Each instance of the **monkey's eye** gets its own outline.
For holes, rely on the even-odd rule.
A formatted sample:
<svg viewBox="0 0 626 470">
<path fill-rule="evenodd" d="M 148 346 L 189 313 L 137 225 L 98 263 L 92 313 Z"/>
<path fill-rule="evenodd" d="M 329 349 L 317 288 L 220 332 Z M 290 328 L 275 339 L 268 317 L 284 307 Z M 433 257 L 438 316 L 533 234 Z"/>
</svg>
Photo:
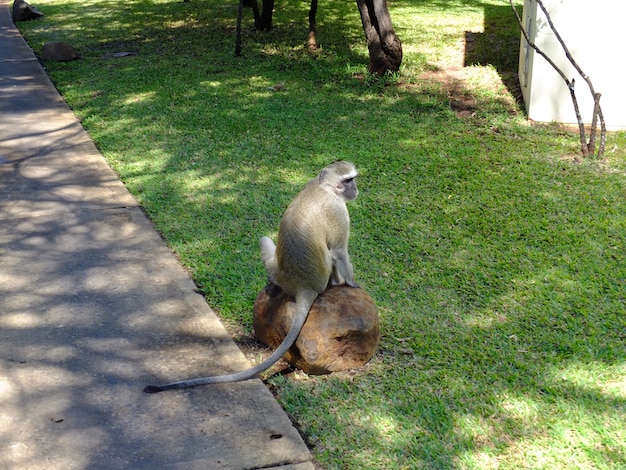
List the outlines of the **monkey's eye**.
<svg viewBox="0 0 626 470">
<path fill-rule="evenodd" d="M 354 180 L 354 178 L 350 178 L 345 180 L 342 182 L 349 184 L 353 182 Z"/>
</svg>

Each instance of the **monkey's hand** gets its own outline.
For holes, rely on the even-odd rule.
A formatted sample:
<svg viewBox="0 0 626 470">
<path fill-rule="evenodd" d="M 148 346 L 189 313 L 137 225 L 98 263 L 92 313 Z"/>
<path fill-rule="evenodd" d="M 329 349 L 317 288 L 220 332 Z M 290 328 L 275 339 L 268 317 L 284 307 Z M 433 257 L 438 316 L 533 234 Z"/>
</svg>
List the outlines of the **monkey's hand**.
<svg viewBox="0 0 626 470">
<path fill-rule="evenodd" d="M 360 285 L 353 280 L 355 279 L 347 279 L 343 278 L 337 279 L 337 276 L 333 275 L 329 280 L 328 286 L 326 287 L 337 286 L 341 286 L 345 285 L 349 287 L 356 288 L 360 288 Z"/>
</svg>

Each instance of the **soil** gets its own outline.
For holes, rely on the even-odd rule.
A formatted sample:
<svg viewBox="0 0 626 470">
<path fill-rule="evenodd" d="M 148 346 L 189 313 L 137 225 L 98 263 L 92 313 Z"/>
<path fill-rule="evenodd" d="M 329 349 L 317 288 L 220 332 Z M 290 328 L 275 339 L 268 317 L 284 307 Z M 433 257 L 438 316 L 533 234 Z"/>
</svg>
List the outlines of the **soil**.
<svg viewBox="0 0 626 470">
<path fill-rule="evenodd" d="M 468 85 L 469 73 L 473 70 L 468 67 L 467 61 L 483 62 L 479 59 L 484 53 L 479 50 L 484 47 L 485 39 L 477 40 L 477 36 L 486 34 L 467 32 L 464 37 L 460 39 L 454 47 L 449 48 L 446 55 L 440 60 L 430 64 L 432 69 L 420 75 L 422 81 L 440 84 L 447 90 L 448 94 L 450 107 L 455 113 L 458 118 L 467 118 L 473 116 L 476 110 L 477 103 L 472 91 L 472 87 Z M 507 89 L 518 103 L 522 104 L 522 98 L 514 63 L 495 63 L 494 65 L 498 71 L 499 79 L 493 83 L 484 85 L 493 87 L 494 92 L 503 88 Z M 514 42 L 509 41 L 505 44 L 500 47 L 506 47 L 516 53 Z"/>
</svg>

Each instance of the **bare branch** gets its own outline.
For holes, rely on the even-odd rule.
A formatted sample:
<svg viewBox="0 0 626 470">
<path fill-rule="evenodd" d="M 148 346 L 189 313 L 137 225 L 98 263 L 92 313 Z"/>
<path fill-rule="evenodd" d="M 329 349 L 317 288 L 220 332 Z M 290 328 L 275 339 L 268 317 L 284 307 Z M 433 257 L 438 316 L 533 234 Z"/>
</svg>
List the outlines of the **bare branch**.
<svg viewBox="0 0 626 470">
<path fill-rule="evenodd" d="M 597 93 L 594 98 L 594 102 L 593 115 L 592 119 L 590 136 L 588 146 L 589 151 L 592 155 L 595 151 L 595 143 L 597 123 L 598 115 L 600 108 L 599 102 L 601 94 Z"/>
</svg>

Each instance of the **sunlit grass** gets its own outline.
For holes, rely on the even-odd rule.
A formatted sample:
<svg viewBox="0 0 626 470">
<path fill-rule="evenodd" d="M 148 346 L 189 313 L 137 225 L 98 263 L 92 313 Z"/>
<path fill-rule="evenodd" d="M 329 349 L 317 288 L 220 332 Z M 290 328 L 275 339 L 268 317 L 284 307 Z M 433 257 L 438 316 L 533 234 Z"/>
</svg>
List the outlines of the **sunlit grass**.
<svg viewBox="0 0 626 470">
<path fill-rule="evenodd" d="M 257 249 L 259 236 L 275 236 L 281 212 L 301 186 L 327 163 L 338 158 L 353 160 L 360 169 L 360 197 L 350 205 L 352 224 L 351 252 L 358 280 L 376 300 L 382 324 L 381 347 L 372 361 L 362 370 L 325 377 L 272 378 L 278 399 L 299 424 L 323 468 L 626 468 L 626 306 L 626 134 L 610 133 L 605 162 L 577 161 L 578 135 L 556 126 L 534 126 L 526 122 L 513 91 L 519 37 L 507 1 L 389 1 L 393 22 L 403 43 L 404 59 L 400 73 L 380 78 L 367 75 L 367 51 L 355 4 L 337 1 L 319 4 L 317 54 L 306 49 L 308 3 L 277 1 L 273 31 L 254 32 L 250 10 L 244 16 L 243 57 L 234 57 L 235 4 L 214 0 L 131 2 L 40 0 L 37 5 L 46 15 L 43 20 L 19 25 L 37 53 L 46 41 L 66 40 L 84 56 L 80 62 L 46 64 L 52 78 L 108 160 L 142 204 L 224 321 L 250 334 L 252 305 L 265 280 Z M 460 91 L 477 102 L 474 114 L 459 120 L 450 108 L 450 89 L 441 81 L 451 69 L 464 76 Z M 471 54 L 464 48 L 468 37 L 473 44 Z"/>
</svg>

